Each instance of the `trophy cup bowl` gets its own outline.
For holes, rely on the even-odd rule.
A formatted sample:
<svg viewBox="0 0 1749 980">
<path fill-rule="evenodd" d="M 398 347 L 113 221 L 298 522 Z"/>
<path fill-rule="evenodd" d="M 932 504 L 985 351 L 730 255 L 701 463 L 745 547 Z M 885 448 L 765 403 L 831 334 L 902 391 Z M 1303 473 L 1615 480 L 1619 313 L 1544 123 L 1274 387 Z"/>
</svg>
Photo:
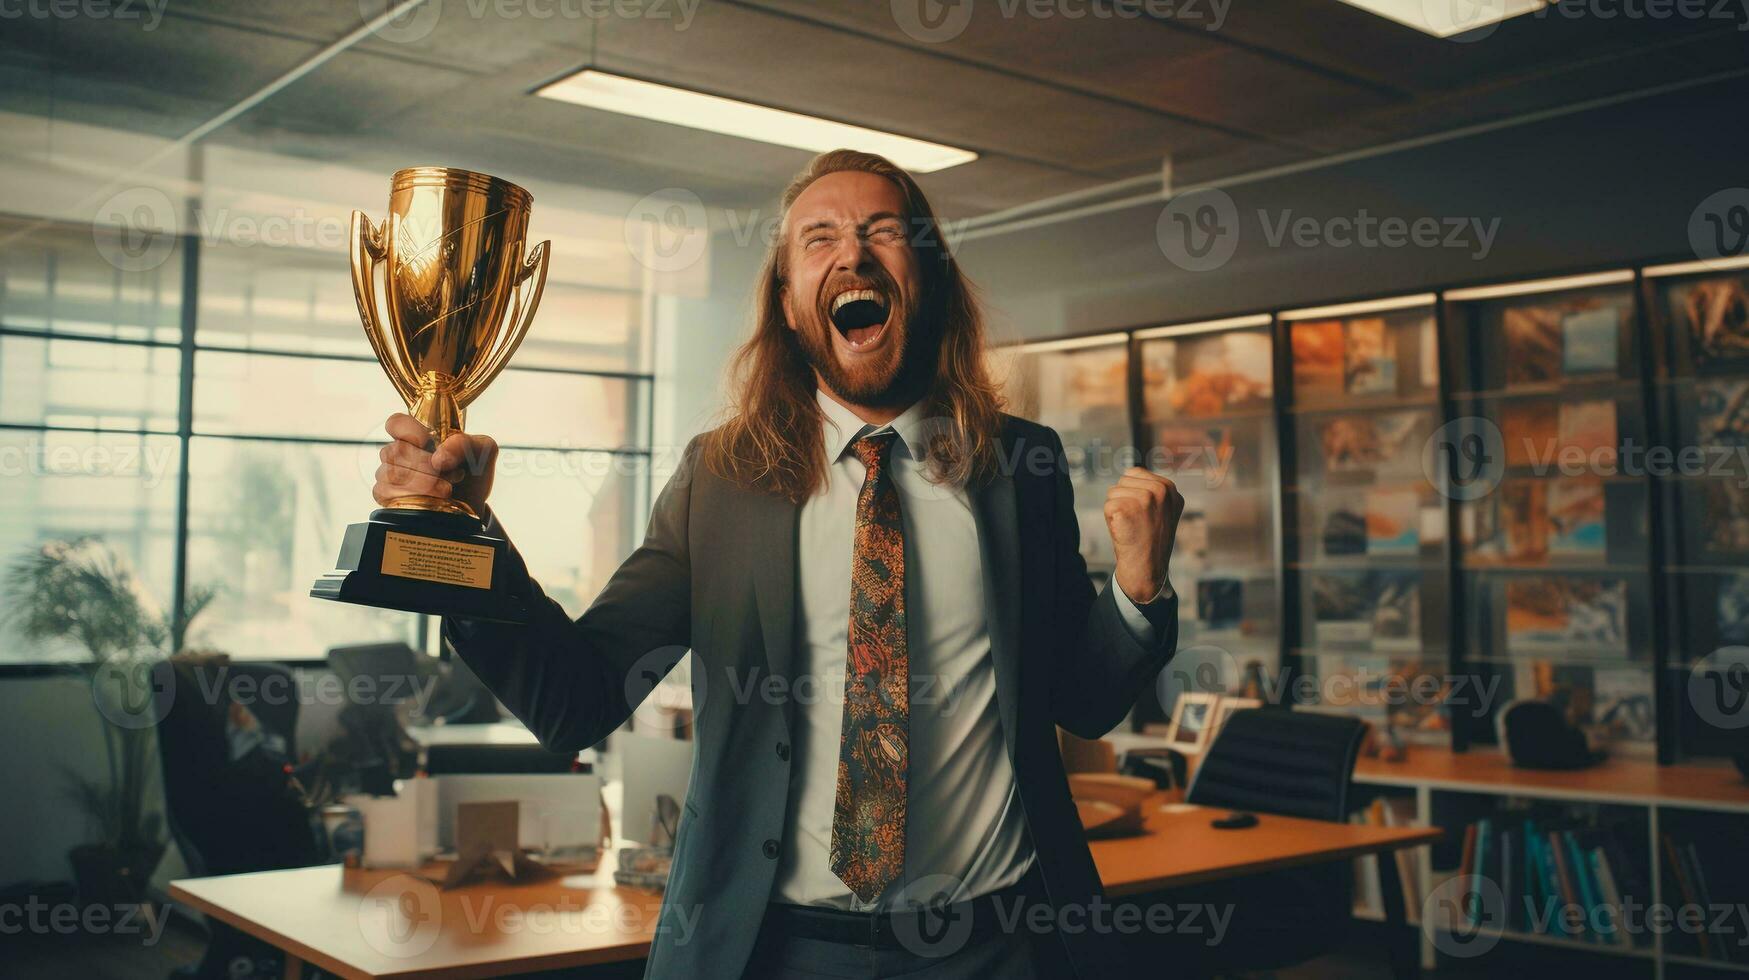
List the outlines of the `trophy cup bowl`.
<svg viewBox="0 0 1749 980">
<path fill-rule="evenodd" d="M 530 327 L 546 278 L 551 243 L 525 247 L 533 197 L 523 188 L 493 176 L 452 168 L 422 167 L 397 171 L 392 178 L 388 216 L 380 225 L 354 210 L 350 243 L 354 292 L 365 333 L 380 365 L 412 415 L 433 432 L 432 448 L 463 428 L 466 409 L 505 367 Z M 391 500 L 365 523 L 349 526 L 335 570 L 320 577 L 311 590 L 315 597 L 409 611 L 508 622 L 526 620 L 526 598 L 504 577 L 508 542 L 484 534 L 480 517 L 464 501 L 412 494 Z"/>
</svg>

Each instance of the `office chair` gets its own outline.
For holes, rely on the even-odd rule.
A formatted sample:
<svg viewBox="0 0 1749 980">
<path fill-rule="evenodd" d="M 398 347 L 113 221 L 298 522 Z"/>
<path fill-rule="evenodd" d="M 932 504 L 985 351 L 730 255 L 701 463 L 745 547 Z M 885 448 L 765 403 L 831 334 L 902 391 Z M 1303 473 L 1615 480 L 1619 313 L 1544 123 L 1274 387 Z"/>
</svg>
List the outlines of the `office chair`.
<svg viewBox="0 0 1749 980">
<path fill-rule="evenodd" d="M 283 665 L 257 662 L 234 663 L 211 659 L 175 658 L 172 663 L 178 695 L 157 728 L 167 825 L 192 875 L 196 877 L 308 866 L 322 858 L 306 809 L 285 768 L 294 758 L 298 705 L 291 671 Z M 233 962 L 248 958 L 258 970 L 275 968 L 281 957 L 272 947 L 220 923 L 209 921 L 209 943 L 202 961 L 183 975 L 216 978 L 233 976 Z M 247 681 L 260 695 L 245 705 L 266 738 L 235 760 L 226 722 L 232 707 L 231 694 L 237 681 Z"/>
<path fill-rule="evenodd" d="M 1144 908 L 1158 901 L 1181 907 L 1184 903 L 1233 910 L 1224 941 L 1211 948 L 1207 936 L 1139 935 L 1131 946 L 1137 964 L 1165 964 L 1176 976 L 1276 969 L 1304 961 L 1328 951 L 1347 930 L 1352 908 L 1351 863 L 1345 860 L 1207 883 L 1137 899 Z M 1270 709 L 1246 709 L 1230 715 L 1202 761 L 1188 789 L 1185 801 L 1207 807 L 1334 821 L 1347 819 L 1351 776 L 1366 726 L 1358 718 Z"/>
</svg>

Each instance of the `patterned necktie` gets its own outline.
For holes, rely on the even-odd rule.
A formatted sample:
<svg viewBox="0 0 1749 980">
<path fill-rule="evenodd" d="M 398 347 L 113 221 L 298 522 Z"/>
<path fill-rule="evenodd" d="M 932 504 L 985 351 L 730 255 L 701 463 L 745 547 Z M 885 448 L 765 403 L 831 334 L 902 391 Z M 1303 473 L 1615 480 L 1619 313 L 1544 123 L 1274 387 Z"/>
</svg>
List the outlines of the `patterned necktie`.
<svg viewBox="0 0 1749 980">
<path fill-rule="evenodd" d="M 899 498 L 891 475 L 883 465 L 895 433 L 888 432 L 859 439 L 852 449 L 868 469 L 857 502 L 853 551 L 845 698 L 830 856 L 832 870 L 862 902 L 872 902 L 903 870 L 907 805 L 909 663 L 906 633 L 904 543 Z"/>
</svg>

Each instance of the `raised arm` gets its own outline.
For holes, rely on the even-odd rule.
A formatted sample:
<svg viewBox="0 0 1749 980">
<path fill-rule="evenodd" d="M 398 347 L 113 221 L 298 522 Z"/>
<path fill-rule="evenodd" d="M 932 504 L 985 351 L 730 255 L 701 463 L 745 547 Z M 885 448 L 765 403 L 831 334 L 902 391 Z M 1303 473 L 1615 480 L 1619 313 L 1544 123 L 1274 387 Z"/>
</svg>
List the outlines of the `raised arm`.
<svg viewBox="0 0 1749 980">
<path fill-rule="evenodd" d="M 527 582 L 531 613 L 528 624 L 512 625 L 444 618 L 444 639 L 484 683 L 550 749 L 569 752 L 596 744 L 629 718 L 638 700 L 684 655 L 690 642 L 690 557 L 688 553 L 688 522 L 696 453 L 696 440 L 656 501 L 643 543 L 621 565 L 586 612 L 574 621 L 533 581 L 520 554 L 511 548 L 512 577 Z M 421 471 L 439 478 L 410 491 L 405 481 L 389 485 L 387 492 L 453 492 L 460 498 L 477 478 L 490 490 L 490 453 L 477 443 L 486 437 L 455 435 L 426 459 L 404 447 L 385 450 L 384 464 L 401 472 L 378 473 L 380 500 L 385 477 L 416 482 Z M 399 446 L 413 448 L 419 433 L 407 430 L 403 441 L 392 419 L 390 431 Z M 494 516 L 488 520 L 488 533 L 506 535 Z M 483 493 L 474 501 L 484 508 Z"/>
<path fill-rule="evenodd" d="M 1141 693 L 1176 651 L 1178 630 L 1177 597 L 1167 582 L 1166 568 L 1182 500 L 1168 482 L 1156 490 L 1134 473 L 1126 474 L 1106 501 L 1107 522 L 1126 574 L 1114 576 L 1096 595 L 1087 575 L 1069 475 L 1061 442 L 1053 431 L 1048 436 L 1057 464 L 1054 480 L 1053 554 L 1057 563 L 1056 621 L 1063 641 L 1058 647 L 1053 667 L 1052 703 L 1055 722 L 1075 735 L 1090 739 L 1100 738 L 1121 723 Z M 1141 632 L 1124 619 L 1118 595 L 1120 577 L 1132 580 L 1132 587 L 1144 594 L 1133 604 L 1147 623 Z M 1134 547 L 1139 543 L 1156 548 L 1146 561 L 1139 561 Z"/>
</svg>

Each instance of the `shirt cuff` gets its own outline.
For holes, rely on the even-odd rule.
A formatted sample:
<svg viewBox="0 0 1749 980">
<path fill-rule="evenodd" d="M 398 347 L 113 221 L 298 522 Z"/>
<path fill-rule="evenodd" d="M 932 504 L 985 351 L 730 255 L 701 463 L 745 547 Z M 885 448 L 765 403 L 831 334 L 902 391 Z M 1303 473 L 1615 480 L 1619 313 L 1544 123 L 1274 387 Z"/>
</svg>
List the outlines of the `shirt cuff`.
<svg viewBox="0 0 1749 980">
<path fill-rule="evenodd" d="M 1145 646 L 1150 646 L 1155 642 L 1157 635 L 1155 627 L 1148 617 L 1117 583 L 1114 576 L 1110 585 L 1122 621 L 1137 642 Z M 1176 597 L 1168 580 L 1147 604 L 1151 607 Z"/>
</svg>

